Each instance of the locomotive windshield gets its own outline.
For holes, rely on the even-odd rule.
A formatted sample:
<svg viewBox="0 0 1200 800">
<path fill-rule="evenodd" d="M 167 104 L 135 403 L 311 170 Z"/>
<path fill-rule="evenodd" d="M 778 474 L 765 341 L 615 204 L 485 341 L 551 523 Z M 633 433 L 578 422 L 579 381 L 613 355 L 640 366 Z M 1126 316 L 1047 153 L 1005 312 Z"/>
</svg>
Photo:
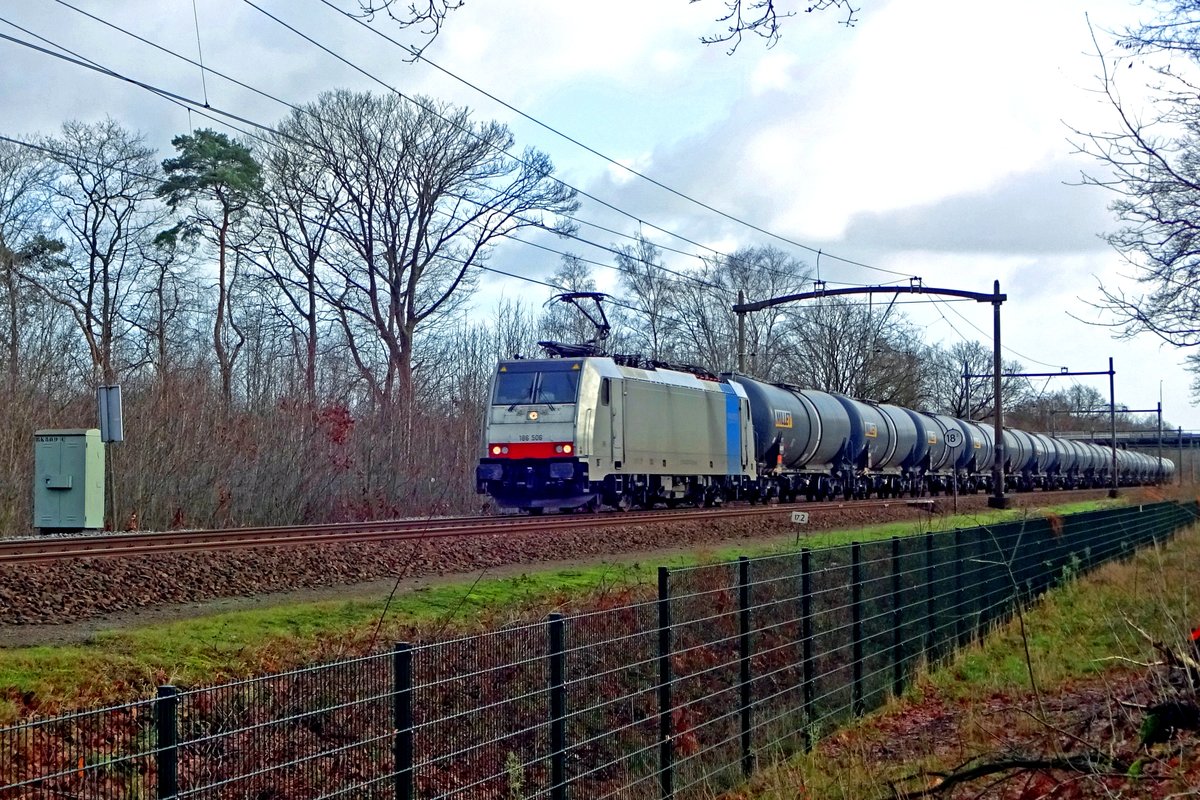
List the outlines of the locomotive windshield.
<svg viewBox="0 0 1200 800">
<path fill-rule="evenodd" d="M 577 398 L 579 371 L 553 371 L 551 372 L 502 372 L 497 375 L 493 405 L 544 404 L 561 404 L 574 403 Z"/>
</svg>

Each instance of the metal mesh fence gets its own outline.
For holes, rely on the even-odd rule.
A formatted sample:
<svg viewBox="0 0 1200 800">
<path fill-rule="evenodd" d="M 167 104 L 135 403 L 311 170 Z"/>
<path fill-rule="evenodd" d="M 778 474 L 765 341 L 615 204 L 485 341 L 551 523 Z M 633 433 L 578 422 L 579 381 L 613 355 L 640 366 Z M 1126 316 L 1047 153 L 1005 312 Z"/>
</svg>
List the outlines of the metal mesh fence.
<svg viewBox="0 0 1200 800">
<path fill-rule="evenodd" d="M 520 624 L 476 636 L 398 646 L 391 652 L 185 692 L 162 686 L 156 698 L 104 709 L 32 720 L 0 729 L 0 797 L 148 798 L 153 797 L 248 798 L 565 798 L 705 797 L 735 786 L 762 763 L 810 747 L 815 740 L 901 691 L 920 662 L 940 659 L 1010 617 L 1016 608 L 1066 579 L 1171 535 L 1197 518 L 1197 504 L 1160 503 L 674 569 L 659 569 L 658 597 Z"/>
</svg>

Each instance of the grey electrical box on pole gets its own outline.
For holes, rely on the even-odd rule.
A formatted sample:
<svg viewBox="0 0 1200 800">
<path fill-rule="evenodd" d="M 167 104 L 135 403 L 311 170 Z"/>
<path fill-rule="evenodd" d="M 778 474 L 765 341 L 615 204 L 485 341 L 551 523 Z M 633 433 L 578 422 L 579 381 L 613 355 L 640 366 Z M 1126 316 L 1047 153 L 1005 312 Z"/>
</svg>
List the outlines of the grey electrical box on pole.
<svg viewBox="0 0 1200 800">
<path fill-rule="evenodd" d="M 98 386 L 97 395 L 99 425 L 101 441 L 107 443 L 123 441 L 123 418 L 121 392 L 121 385 Z"/>
</svg>

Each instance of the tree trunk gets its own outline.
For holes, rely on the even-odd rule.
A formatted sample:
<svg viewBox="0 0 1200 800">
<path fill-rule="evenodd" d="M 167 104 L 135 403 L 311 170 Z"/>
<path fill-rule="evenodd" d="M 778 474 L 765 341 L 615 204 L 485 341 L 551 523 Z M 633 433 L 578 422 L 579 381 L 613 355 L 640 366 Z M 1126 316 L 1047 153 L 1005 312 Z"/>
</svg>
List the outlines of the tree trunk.
<svg viewBox="0 0 1200 800">
<path fill-rule="evenodd" d="M 232 371 L 223 340 L 223 328 L 227 302 L 226 271 L 226 242 L 229 223 L 229 212 L 227 208 L 223 212 L 221 225 L 218 232 L 218 287 L 217 305 L 213 328 L 214 351 L 217 358 L 221 384 L 221 395 L 226 409 L 232 405 Z"/>
</svg>

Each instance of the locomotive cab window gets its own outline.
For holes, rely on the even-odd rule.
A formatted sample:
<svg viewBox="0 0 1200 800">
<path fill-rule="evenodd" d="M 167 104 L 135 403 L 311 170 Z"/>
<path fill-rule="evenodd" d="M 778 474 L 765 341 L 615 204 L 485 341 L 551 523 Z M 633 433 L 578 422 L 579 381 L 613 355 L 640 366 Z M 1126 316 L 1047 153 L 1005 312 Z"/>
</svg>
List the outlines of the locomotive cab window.
<svg viewBox="0 0 1200 800">
<path fill-rule="evenodd" d="M 569 372 L 547 372 L 539 373 L 539 379 L 536 392 L 536 403 L 557 404 L 575 403 L 578 389 L 579 371 Z"/>
<path fill-rule="evenodd" d="M 507 372 L 497 374 L 493 404 L 500 405 L 529 404 L 533 402 L 533 395 L 534 387 L 538 373 L 534 372 Z"/>
<path fill-rule="evenodd" d="M 493 405 L 562 404 L 576 403 L 578 389 L 579 371 L 549 371 L 545 372 L 516 372 L 498 373 L 493 400 Z"/>
</svg>

